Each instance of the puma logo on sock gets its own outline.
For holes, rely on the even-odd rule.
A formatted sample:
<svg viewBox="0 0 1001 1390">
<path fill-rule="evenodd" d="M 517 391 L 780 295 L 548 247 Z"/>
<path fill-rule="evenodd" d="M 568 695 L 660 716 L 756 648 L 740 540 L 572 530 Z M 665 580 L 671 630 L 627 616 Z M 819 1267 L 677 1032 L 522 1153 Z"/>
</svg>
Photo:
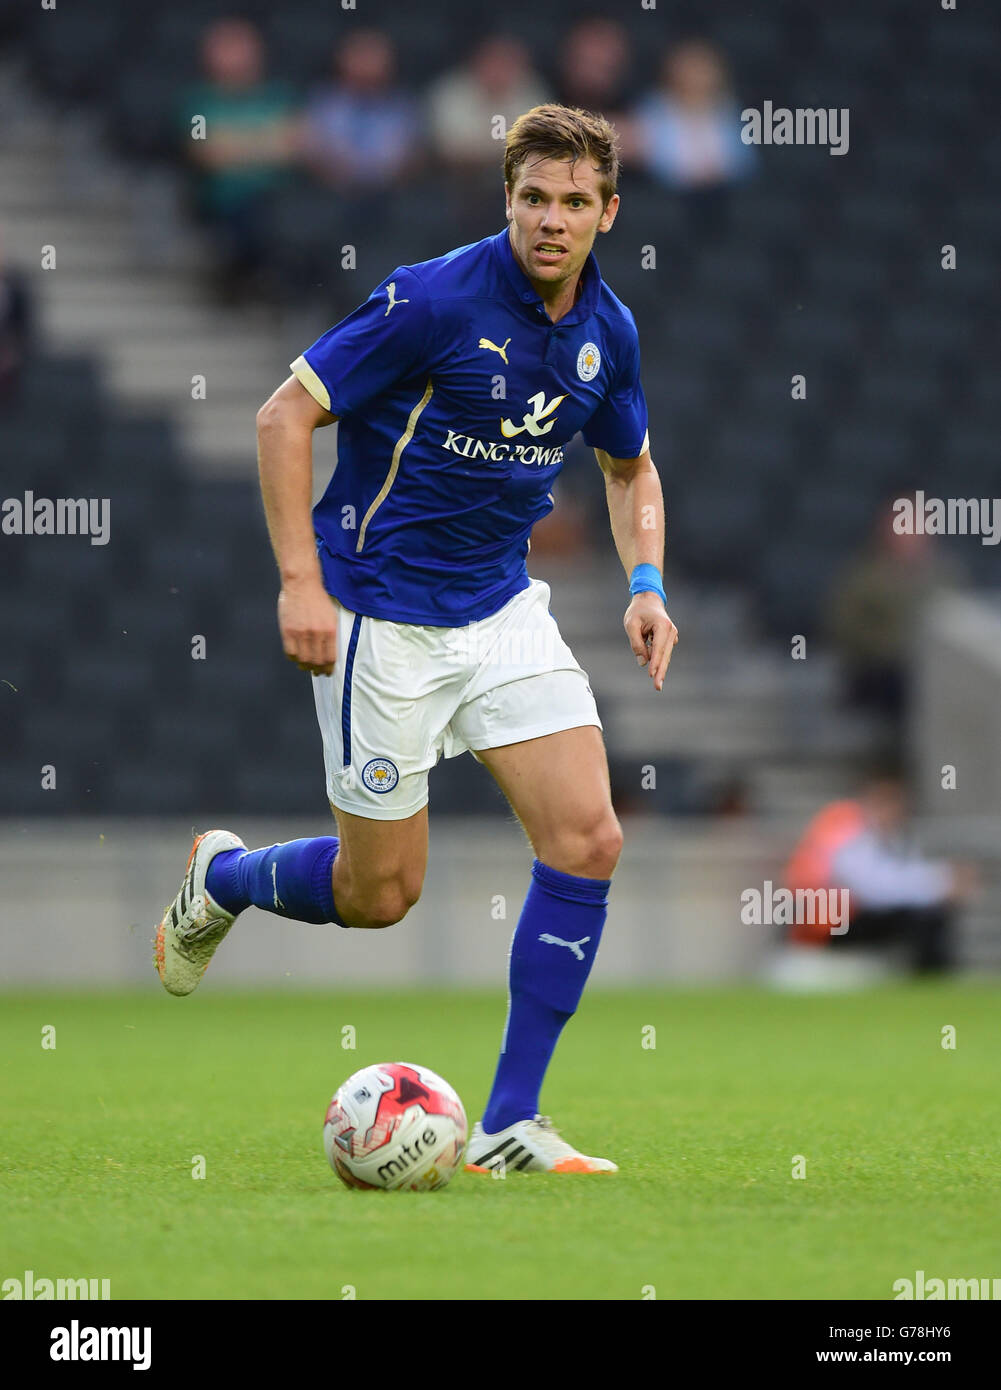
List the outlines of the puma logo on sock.
<svg viewBox="0 0 1001 1390">
<path fill-rule="evenodd" d="M 560 945 L 572 951 L 578 961 L 585 961 L 585 955 L 581 947 L 591 940 L 591 936 L 586 936 L 576 941 L 567 941 L 548 933 L 544 933 L 539 936 L 538 940 L 543 943 Z"/>
<path fill-rule="evenodd" d="M 272 866 L 273 900 L 274 907 L 284 909 L 285 905 L 279 898 L 277 887 L 277 861 L 273 861 Z"/>
</svg>

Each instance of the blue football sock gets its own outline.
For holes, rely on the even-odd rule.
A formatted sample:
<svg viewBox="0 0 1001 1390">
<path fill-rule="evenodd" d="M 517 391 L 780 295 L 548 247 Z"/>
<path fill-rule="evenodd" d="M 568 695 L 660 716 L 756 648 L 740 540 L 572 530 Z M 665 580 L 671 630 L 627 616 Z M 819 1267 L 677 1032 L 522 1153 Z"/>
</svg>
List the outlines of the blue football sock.
<svg viewBox="0 0 1001 1390">
<path fill-rule="evenodd" d="M 595 957 L 607 912 L 607 897 L 610 881 L 578 877 L 555 870 L 535 860 L 532 867 L 532 882 L 512 941 L 509 966 L 509 1008 L 501 1053 L 491 1093 L 482 1121 L 486 1133 L 495 1133 L 520 1120 L 538 1114 L 539 1094 L 548 1065 L 563 1027 L 576 1010 Z"/>
<path fill-rule="evenodd" d="M 238 913 L 252 905 L 287 918 L 314 923 L 340 922 L 334 903 L 331 872 L 339 845 L 337 837 L 318 837 L 277 844 L 252 851 L 237 849 L 223 851 L 213 857 L 206 875 L 206 889 L 219 906 L 230 913 Z"/>
</svg>

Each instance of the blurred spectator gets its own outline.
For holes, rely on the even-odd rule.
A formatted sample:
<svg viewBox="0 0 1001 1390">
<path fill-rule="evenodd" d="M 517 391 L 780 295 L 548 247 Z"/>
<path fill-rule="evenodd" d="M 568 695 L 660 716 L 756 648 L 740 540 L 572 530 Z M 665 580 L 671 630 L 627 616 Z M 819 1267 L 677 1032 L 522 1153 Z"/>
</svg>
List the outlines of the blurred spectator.
<svg viewBox="0 0 1001 1390">
<path fill-rule="evenodd" d="M 896 762 L 875 765 L 856 799 L 833 802 L 820 810 L 809 823 L 783 873 L 784 886 L 794 892 L 848 889 L 848 932 L 832 936 L 828 922 L 799 923 L 790 928 L 790 940 L 803 945 L 831 945 L 868 950 L 901 947 L 915 972 L 944 971 L 953 966 L 952 922 L 954 906 L 972 894 L 978 878 L 970 865 L 928 860 L 919 852 L 909 828 L 910 805 L 906 782 Z"/>
<path fill-rule="evenodd" d="M 501 116 L 508 127 L 521 113 L 548 100 L 550 95 L 533 69 L 528 51 L 520 40 L 497 34 L 484 40 L 464 64 L 444 74 L 431 87 L 427 96 L 430 134 L 436 156 L 455 171 L 465 174 L 487 171 L 496 191 L 499 186 L 498 173 L 502 163 L 506 129 L 495 129 L 495 118 Z"/>
<path fill-rule="evenodd" d="M 622 136 L 625 123 L 623 114 L 629 95 L 630 50 L 627 32 L 620 23 L 610 18 L 594 17 L 580 21 L 572 27 L 562 48 L 558 74 L 558 100 L 563 104 L 601 113 L 614 123 Z"/>
<path fill-rule="evenodd" d="M 713 45 L 701 40 L 688 40 L 667 51 L 662 62 L 659 86 L 639 102 L 633 113 L 632 143 L 634 156 L 653 178 L 680 194 L 688 211 L 693 232 L 700 236 L 716 234 L 726 226 L 730 186 L 753 173 L 757 158 L 754 148 L 742 143 L 739 108 L 731 89 L 728 69 L 722 56 Z"/>
<path fill-rule="evenodd" d="M 184 153 L 197 172 L 194 191 L 197 212 L 216 232 L 222 271 L 221 291 L 226 299 L 233 302 L 261 287 L 267 262 L 269 205 L 297 154 L 299 139 L 293 94 L 286 83 L 265 80 L 263 46 L 257 30 L 248 20 L 226 18 L 211 25 L 204 34 L 201 57 L 207 80 L 187 93 L 181 112 L 185 134 Z M 206 139 L 191 139 L 191 121 L 196 114 L 206 117 Z"/>
<path fill-rule="evenodd" d="M 502 165 L 506 130 L 520 114 L 549 99 L 544 85 L 532 68 L 527 48 L 518 39 L 499 35 L 486 38 L 464 64 L 444 74 L 428 89 L 427 104 L 429 134 L 436 160 L 445 175 L 442 214 L 458 241 L 471 241 L 488 234 L 503 223 Z"/>
<path fill-rule="evenodd" d="M 828 599 L 827 629 L 842 666 L 845 699 L 850 705 L 886 716 L 901 724 L 907 712 L 911 642 L 918 631 L 925 608 L 933 596 L 962 582 L 960 568 L 935 549 L 935 539 L 925 534 L 897 533 L 892 502 L 882 508 L 869 545 L 837 580 Z"/>
<path fill-rule="evenodd" d="M 17 397 L 22 368 L 28 353 L 31 327 L 31 303 L 27 280 L 20 272 L 6 264 L 3 257 L 3 247 L 0 243 L 0 409 L 13 404 Z"/>
<path fill-rule="evenodd" d="M 376 30 L 353 31 L 334 51 L 334 82 L 314 94 L 306 109 L 303 136 L 303 155 L 316 180 L 346 195 L 381 191 L 401 181 L 416 165 L 419 137 L 418 113 L 415 102 L 395 84 L 396 60 L 393 46 L 387 37 Z"/>
</svg>

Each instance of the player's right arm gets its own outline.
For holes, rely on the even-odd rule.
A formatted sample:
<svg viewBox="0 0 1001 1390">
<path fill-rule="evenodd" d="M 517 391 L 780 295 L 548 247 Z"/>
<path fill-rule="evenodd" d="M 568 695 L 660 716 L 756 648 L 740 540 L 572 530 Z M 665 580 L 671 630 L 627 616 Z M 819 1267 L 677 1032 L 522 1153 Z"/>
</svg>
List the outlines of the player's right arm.
<svg viewBox="0 0 1001 1390">
<path fill-rule="evenodd" d="M 331 674 L 336 656 L 336 604 L 324 589 L 311 510 L 313 429 L 360 412 L 394 384 L 428 362 L 433 327 L 430 297 L 421 279 L 402 265 L 374 289 L 366 301 L 333 327 L 290 364 L 293 374 L 259 411 L 257 416 L 261 483 L 268 525 L 282 580 L 279 617 L 285 653 L 303 669 L 318 674 Z"/>
<path fill-rule="evenodd" d="M 289 377 L 259 410 L 256 417 L 260 484 L 269 533 L 281 580 L 277 615 L 285 654 L 301 668 L 314 674 L 331 675 L 336 657 L 337 605 L 325 589 L 317 553 L 312 516 L 312 431 L 333 423 L 338 417 L 321 406 L 293 375 Z"/>
</svg>

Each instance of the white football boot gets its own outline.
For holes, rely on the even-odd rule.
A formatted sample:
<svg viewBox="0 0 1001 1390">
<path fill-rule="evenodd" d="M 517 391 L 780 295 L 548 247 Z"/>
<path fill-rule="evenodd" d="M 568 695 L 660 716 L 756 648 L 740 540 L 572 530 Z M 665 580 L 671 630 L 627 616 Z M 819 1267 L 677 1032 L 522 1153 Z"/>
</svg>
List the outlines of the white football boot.
<svg viewBox="0 0 1001 1390">
<path fill-rule="evenodd" d="M 221 908 L 205 890 L 206 874 L 211 861 L 218 852 L 246 847 L 241 839 L 231 832 L 216 829 L 195 837 L 180 891 L 172 904 L 166 910 L 156 932 L 154 962 L 161 981 L 168 992 L 178 996 L 188 995 L 197 987 L 214 953 L 234 922 L 236 916 Z"/>
<path fill-rule="evenodd" d="M 617 1165 L 609 1160 L 583 1155 L 562 1139 L 547 1116 L 537 1115 L 532 1119 L 519 1121 L 495 1134 L 486 1134 L 478 1120 L 466 1147 L 465 1168 L 468 1172 L 488 1173 L 499 1169 L 504 1175 L 511 1171 L 570 1173 L 613 1173 L 618 1171 Z"/>
</svg>

